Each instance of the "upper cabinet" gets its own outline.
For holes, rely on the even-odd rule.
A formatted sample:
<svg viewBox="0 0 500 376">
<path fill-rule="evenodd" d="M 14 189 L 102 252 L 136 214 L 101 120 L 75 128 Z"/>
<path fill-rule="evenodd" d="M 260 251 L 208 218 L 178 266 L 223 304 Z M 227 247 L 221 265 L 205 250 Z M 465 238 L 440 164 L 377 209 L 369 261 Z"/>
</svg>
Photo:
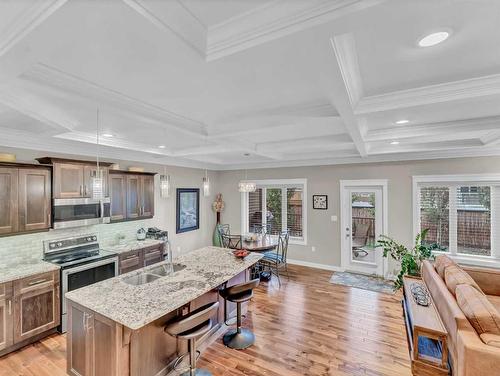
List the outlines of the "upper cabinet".
<svg viewBox="0 0 500 376">
<path fill-rule="evenodd" d="M 0 234 L 5 235 L 26 232 L 45 230 L 49 229 L 51 225 L 51 174 L 50 167 L 42 166 L 19 164 L 9 164 L 11 165 L 0 164 Z"/>
<path fill-rule="evenodd" d="M 97 162 L 62 159 L 45 157 L 36 159 L 41 163 L 52 164 L 54 173 L 53 182 L 54 198 L 58 199 L 73 198 L 87 198 L 92 197 L 92 177 L 97 173 Z M 105 197 L 109 196 L 108 181 L 108 171 L 109 163 L 100 163 L 100 169 L 103 174 Z"/>
<path fill-rule="evenodd" d="M 134 173 L 123 171 L 110 170 L 109 178 L 111 205 L 111 221 L 117 221 L 150 218 L 154 216 L 154 173 Z"/>
</svg>

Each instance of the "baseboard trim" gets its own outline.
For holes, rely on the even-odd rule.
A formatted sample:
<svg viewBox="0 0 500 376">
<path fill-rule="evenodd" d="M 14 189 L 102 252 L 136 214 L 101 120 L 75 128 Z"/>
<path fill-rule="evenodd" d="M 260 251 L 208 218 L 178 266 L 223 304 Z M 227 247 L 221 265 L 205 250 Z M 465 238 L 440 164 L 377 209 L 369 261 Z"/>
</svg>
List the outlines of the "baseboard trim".
<svg viewBox="0 0 500 376">
<path fill-rule="evenodd" d="M 343 272 L 344 270 L 342 267 L 334 265 L 330 265 L 315 263 L 298 260 L 288 259 L 287 261 L 289 264 L 302 266 L 326 270 L 339 272 Z"/>
</svg>

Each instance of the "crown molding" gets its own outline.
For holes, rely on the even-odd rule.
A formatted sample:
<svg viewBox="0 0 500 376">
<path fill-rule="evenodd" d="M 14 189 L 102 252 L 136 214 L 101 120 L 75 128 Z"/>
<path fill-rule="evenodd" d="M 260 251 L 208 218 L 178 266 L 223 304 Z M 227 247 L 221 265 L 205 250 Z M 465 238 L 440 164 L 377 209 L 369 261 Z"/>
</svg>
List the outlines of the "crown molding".
<svg viewBox="0 0 500 376">
<path fill-rule="evenodd" d="M 26 8 L 16 20 L 7 27 L 4 33 L 0 34 L 0 57 L 4 55 L 7 52 L 38 26 L 42 23 L 68 1 L 66 0 L 35 0 L 30 6 Z"/>
<path fill-rule="evenodd" d="M 500 142 L 500 132 L 498 131 L 494 131 L 489 133 L 480 139 L 482 143 L 486 146 L 494 145 L 498 145 Z"/>
<path fill-rule="evenodd" d="M 161 30 L 172 33 L 198 54 L 204 58 L 206 53 L 207 29 L 180 1 L 171 1 L 131 0 L 121 0 L 128 6 Z"/>
<path fill-rule="evenodd" d="M 72 75 L 42 63 L 38 63 L 29 70 L 21 75 L 20 78 L 32 82 L 36 83 L 42 87 L 51 87 L 70 95 L 75 95 L 100 105 L 104 104 L 138 116 L 141 116 L 160 123 L 165 127 L 186 134 L 200 138 L 204 138 L 207 134 L 206 125 L 202 123 L 140 100 L 99 85 L 83 78 Z"/>
<path fill-rule="evenodd" d="M 358 104 L 355 108 L 356 115 L 359 115 L 385 111 L 452 101 L 469 99 L 500 94 L 500 74 L 492 75 L 457 81 L 404 90 L 397 91 L 361 98 Z"/>
<path fill-rule="evenodd" d="M 363 97 L 363 88 L 356 49 L 355 40 L 353 34 L 349 33 L 350 34 L 344 34 L 332 37 L 332 46 L 340 68 L 343 81 L 347 91 L 352 108 L 355 108 L 360 99 Z"/>
<path fill-rule="evenodd" d="M 316 0 L 300 1 L 276 0 L 215 25 L 208 27 L 207 51 L 206 55 L 207 61 L 215 60 L 247 49 L 335 19 L 346 15 L 381 3 L 386 0 Z"/>
<path fill-rule="evenodd" d="M 496 130 L 500 128 L 500 116 L 493 116 L 491 117 L 477 118 L 451 121 L 411 125 L 369 130 L 365 136 L 365 141 L 370 142 L 385 141 L 393 139 L 399 139 L 423 137 L 430 136 L 434 137 L 441 136 L 447 136 L 459 134 L 465 134 L 473 132 Z"/>
</svg>

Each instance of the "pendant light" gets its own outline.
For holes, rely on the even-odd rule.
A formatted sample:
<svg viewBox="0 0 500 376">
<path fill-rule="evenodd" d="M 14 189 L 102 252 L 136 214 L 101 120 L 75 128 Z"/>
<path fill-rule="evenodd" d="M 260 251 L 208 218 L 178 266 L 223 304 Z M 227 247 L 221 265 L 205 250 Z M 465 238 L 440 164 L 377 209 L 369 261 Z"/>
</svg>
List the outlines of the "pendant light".
<svg viewBox="0 0 500 376">
<path fill-rule="evenodd" d="M 160 197 L 165 198 L 169 198 L 170 196 L 170 177 L 171 176 L 166 173 L 166 167 L 164 167 L 164 174 L 160 175 Z"/>
<path fill-rule="evenodd" d="M 245 180 L 240 181 L 238 185 L 238 188 L 239 192 L 246 193 L 251 192 L 255 192 L 257 188 L 256 185 L 256 183 L 247 181 L 247 170 L 245 170 Z"/>
<path fill-rule="evenodd" d="M 203 195 L 206 197 L 210 196 L 210 182 L 208 176 L 207 169 L 205 169 L 205 176 L 203 179 Z"/>
<path fill-rule="evenodd" d="M 96 120 L 96 159 L 97 169 L 93 174 L 91 178 L 92 198 L 98 200 L 104 199 L 104 182 L 103 173 L 100 168 L 99 161 L 99 153 L 100 149 L 99 138 L 99 109 L 97 109 Z"/>
</svg>

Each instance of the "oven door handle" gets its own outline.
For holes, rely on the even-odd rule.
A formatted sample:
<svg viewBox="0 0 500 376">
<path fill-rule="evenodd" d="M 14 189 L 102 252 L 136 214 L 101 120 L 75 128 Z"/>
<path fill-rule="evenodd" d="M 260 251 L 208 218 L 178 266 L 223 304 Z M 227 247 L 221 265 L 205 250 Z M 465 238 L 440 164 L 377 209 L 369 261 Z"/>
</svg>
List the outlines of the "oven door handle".
<svg viewBox="0 0 500 376">
<path fill-rule="evenodd" d="M 98 261 L 85 264 L 79 267 L 74 267 L 68 268 L 63 270 L 63 276 L 67 276 L 78 272 L 94 268 L 100 266 L 113 263 L 118 263 L 118 257 L 111 257 L 103 260 Z"/>
</svg>

